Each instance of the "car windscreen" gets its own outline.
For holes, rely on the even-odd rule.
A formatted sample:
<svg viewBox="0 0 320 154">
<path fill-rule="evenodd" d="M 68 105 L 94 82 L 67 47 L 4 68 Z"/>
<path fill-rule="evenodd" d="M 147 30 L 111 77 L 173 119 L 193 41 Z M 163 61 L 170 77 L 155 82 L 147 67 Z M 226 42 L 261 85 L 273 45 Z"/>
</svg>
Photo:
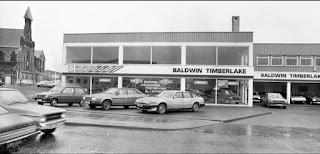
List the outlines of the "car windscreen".
<svg viewBox="0 0 320 154">
<path fill-rule="evenodd" d="M 110 88 L 105 91 L 104 92 L 108 94 L 114 94 L 120 89 L 116 88 Z"/>
<path fill-rule="evenodd" d="M 64 88 L 65 87 L 61 87 L 57 86 L 49 90 L 49 92 L 61 92 Z"/>
<path fill-rule="evenodd" d="M 10 113 L 10 112 L 1 106 L 0 107 L 0 115 L 3 114 L 5 114 Z"/>
<path fill-rule="evenodd" d="M 277 93 L 269 93 L 268 96 L 269 98 L 274 99 L 283 99 L 282 95 Z"/>
<path fill-rule="evenodd" d="M 24 103 L 28 101 L 28 100 L 21 92 L 13 90 L 9 90 L 7 91 L 0 91 L 0 104 L 3 105 L 10 105 L 16 103 Z"/>
<path fill-rule="evenodd" d="M 176 93 L 173 91 L 164 91 L 155 96 L 158 97 L 165 98 L 169 98 L 174 97 L 172 96 Z"/>
</svg>

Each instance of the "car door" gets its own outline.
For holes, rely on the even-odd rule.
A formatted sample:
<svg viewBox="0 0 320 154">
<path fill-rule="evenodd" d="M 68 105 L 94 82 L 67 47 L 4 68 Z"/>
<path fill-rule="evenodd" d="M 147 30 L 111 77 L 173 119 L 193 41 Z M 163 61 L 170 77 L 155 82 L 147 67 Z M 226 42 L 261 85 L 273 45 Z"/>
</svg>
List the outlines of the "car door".
<svg viewBox="0 0 320 154">
<path fill-rule="evenodd" d="M 193 99 L 190 93 L 190 92 L 183 92 L 183 105 L 184 103 L 183 108 L 191 108 L 193 104 L 194 100 L 194 97 Z"/>
<path fill-rule="evenodd" d="M 134 105 L 136 99 L 138 98 L 138 94 L 132 89 L 127 89 L 127 105 Z"/>
<path fill-rule="evenodd" d="M 168 99 L 167 105 L 169 109 L 178 109 L 183 108 L 183 102 L 184 104 L 183 100 L 183 96 L 182 92 L 176 92 L 171 99 Z"/>
<path fill-rule="evenodd" d="M 86 91 L 85 93 L 84 89 L 80 88 L 74 88 L 74 90 L 73 101 L 79 103 L 77 102 L 81 102 L 84 95 L 86 95 Z"/>
<path fill-rule="evenodd" d="M 115 95 L 112 99 L 112 104 L 115 105 L 127 105 L 127 90 L 125 89 L 120 89 L 119 91 L 115 93 Z"/>
<path fill-rule="evenodd" d="M 62 95 L 58 96 L 58 101 L 61 102 L 69 103 L 73 102 L 73 97 L 74 89 L 70 87 L 67 87 L 63 89 L 61 94 Z"/>
</svg>

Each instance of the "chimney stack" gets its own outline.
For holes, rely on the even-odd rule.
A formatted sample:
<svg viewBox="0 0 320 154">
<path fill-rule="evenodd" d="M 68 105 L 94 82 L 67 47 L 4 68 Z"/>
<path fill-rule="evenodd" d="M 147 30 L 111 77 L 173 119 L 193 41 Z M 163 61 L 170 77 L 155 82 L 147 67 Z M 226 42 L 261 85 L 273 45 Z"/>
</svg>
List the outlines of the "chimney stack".
<svg viewBox="0 0 320 154">
<path fill-rule="evenodd" d="M 239 27 L 240 17 L 238 16 L 232 16 L 232 32 L 239 32 Z"/>
</svg>

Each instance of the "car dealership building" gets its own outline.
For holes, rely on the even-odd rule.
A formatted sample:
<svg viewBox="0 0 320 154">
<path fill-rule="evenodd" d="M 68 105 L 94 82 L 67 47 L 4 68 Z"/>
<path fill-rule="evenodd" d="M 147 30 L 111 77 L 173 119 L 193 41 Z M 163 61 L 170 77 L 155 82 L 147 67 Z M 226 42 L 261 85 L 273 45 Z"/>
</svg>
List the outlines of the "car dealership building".
<svg viewBox="0 0 320 154">
<path fill-rule="evenodd" d="M 253 32 L 239 32 L 239 16 L 232 16 L 232 32 L 148 32 L 126 33 L 92 33 L 64 34 L 63 47 L 63 57 L 62 84 L 67 85 L 75 85 L 85 87 L 92 93 L 100 92 L 109 87 L 135 87 L 148 94 L 156 94 L 164 90 L 188 90 L 196 92 L 211 92 L 215 94 L 212 98 L 206 99 L 206 104 L 233 106 L 253 106 L 252 99 L 253 91 L 263 92 L 279 92 L 290 101 L 291 92 L 301 94 L 310 92 L 318 93 L 320 75 L 318 66 L 320 62 L 319 44 L 301 44 L 253 43 Z M 230 105 L 231 100 L 238 96 L 241 101 Z"/>
</svg>

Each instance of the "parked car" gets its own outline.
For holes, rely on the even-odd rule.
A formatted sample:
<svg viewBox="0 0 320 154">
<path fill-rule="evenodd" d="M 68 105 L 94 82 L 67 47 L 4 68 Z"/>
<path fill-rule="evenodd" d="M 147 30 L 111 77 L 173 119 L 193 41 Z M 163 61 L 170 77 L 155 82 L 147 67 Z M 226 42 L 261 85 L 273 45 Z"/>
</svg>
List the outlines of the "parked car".
<svg viewBox="0 0 320 154">
<path fill-rule="evenodd" d="M 51 88 L 52 88 L 56 86 L 61 86 L 61 82 L 56 82 L 52 81 L 51 83 L 46 84 L 46 86 L 44 87 Z"/>
<path fill-rule="evenodd" d="M 33 98 L 37 101 L 39 105 L 43 105 L 45 103 L 50 103 L 51 106 L 57 106 L 57 104 L 61 104 L 62 103 L 66 104 L 66 103 L 70 106 L 71 106 L 75 103 L 78 103 L 82 108 L 85 104 L 83 100 L 82 102 L 83 95 L 84 97 L 87 93 L 86 94 L 86 89 L 81 87 L 67 86 L 56 86 L 48 91 L 48 92 L 37 93 Z"/>
<path fill-rule="evenodd" d="M 305 93 L 304 96 L 305 97 L 307 102 L 310 104 L 320 104 L 320 98 L 319 94 L 311 93 L 313 94 Z"/>
<path fill-rule="evenodd" d="M 225 89 L 223 90 L 217 90 L 217 103 L 220 104 L 241 104 L 242 102 L 241 97 L 237 95 L 237 94 L 230 90 L 225 90 Z M 215 91 L 216 92 L 214 89 L 211 93 L 207 94 L 207 96 L 210 100 L 211 103 L 215 103 L 216 98 L 215 93 L 216 95 Z"/>
<path fill-rule="evenodd" d="M 5 107 L 12 112 L 15 113 L 34 119 L 40 123 L 40 130 L 45 133 L 49 134 L 55 131 L 57 127 L 64 125 L 65 121 L 65 116 L 66 110 L 47 106 L 42 106 L 38 105 L 33 102 L 28 101 L 26 97 L 19 91 L 15 89 L 9 88 L 0 88 L 0 105 L 4 106 Z"/>
<path fill-rule="evenodd" d="M 88 105 L 89 103 L 89 107 L 93 109 L 97 106 L 101 106 L 102 109 L 107 110 L 105 109 L 110 109 L 111 106 L 124 106 L 124 108 L 128 108 L 130 106 L 135 106 L 135 100 L 139 98 L 146 97 L 147 95 L 135 88 L 109 88 L 103 92 L 84 96 L 83 99 Z"/>
<path fill-rule="evenodd" d="M 36 86 L 39 87 L 47 87 L 47 85 L 53 83 L 53 81 L 41 81 L 37 83 Z"/>
<path fill-rule="evenodd" d="M 154 111 L 160 114 L 163 114 L 167 112 L 167 110 L 186 109 L 190 109 L 194 112 L 197 112 L 201 107 L 205 106 L 204 99 L 201 97 L 189 91 L 168 90 L 166 90 L 153 97 L 146 97 L 137 99 L 135 102 L 136 107 L 144 112 Z"/>
<path fill-rule="evenodd" d="M 259 93 L 254 91 L 253 94 L 253 102 L 257 102 L 260 103 L 261 102 L 261 98 L 259 94 Z"/>
<path fill-rule="evenodd" d="M 40 132 L 39 127 L 40 127 L 38 122 L 30 118 L 22 116 L 19 115 L 11 112 L 2 106 L 0 104 L 0 153 L 8 153 L 17 152 L 19 151 L 21 146 L 23 146 L 26 142 L 34 140 Z"/>
<path fill-rule="evenodd" d="M 283 96 L 279 93 L 266 93 L 262 98 L 262 105 L 265 106 L 270 107 L 272 106 L 283 107 L 285 110 L 288 104 L 287 100 L 283 98 Z"/>
<path fill-rule="evenodd" d="M 31 80 L 22 80 L 20 84 L 22 86 L 31 86 L 33 83 L 33 81 Z"/>
<path fill-rule="evenodd" d="M 306 99 L 305 97 L 295 94 L 291 94 L 290 102 L 293 104 L 294 103 L 299 102 L 303 102 L 301 103 L 305 104 L 307 100 Z"/>
</svg>

